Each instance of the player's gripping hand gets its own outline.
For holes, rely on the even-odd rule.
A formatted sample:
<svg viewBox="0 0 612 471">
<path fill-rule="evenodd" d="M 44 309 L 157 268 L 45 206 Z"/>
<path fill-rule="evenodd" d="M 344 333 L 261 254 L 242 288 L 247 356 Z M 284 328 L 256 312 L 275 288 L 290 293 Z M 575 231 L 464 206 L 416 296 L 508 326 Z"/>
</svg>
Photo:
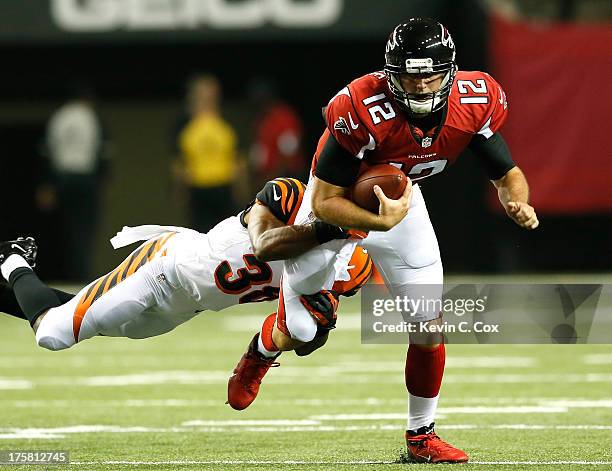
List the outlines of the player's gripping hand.
<svg viewBox="0 0 612 471">
<path fill-rule="evenodd" d="M 412 195 L 412 186 L 409 179 L 408 183 L 401 197 L 396 200 L 387 198 L 382 189 L 377 185 L 373 187 L 373 189 L 379 201 L 379 217 L 385 230 L 389 230 L 400 222 L 406 215 L 410 206 Z"/>
<path fill-rule="evenodd" d="M 506 211 L 509 217 L 520 226 L 527 229 L 532 230 L 538 227 L 539 223 L 537 216 L 533 207 L 526 203 L 520 202 L 509 202 L 506 207 Z"/>
<path fill-rule="evenodd" d="M 335 239 L 352 239 L 361 240 L 366 238 L 369 232 L 355 229 L 347 229 L 320 221 L 316 221 L 312 224 L 314 225 L 315 235 L 318 243 L 322 244 Z"/>
</svg>

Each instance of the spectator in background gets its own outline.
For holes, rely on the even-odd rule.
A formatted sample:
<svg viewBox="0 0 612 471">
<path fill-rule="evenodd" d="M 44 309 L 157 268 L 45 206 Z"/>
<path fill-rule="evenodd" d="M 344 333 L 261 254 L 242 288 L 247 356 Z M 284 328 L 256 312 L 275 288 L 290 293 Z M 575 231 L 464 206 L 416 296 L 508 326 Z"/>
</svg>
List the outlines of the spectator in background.
<svg viewBox="0 0 612 471">
<path fill-rule="evenodd" d="M 77 281 L 81 281 L 91 278 L 91 254 L 100 212 L 100 197 L 109 173 L 109 160 L 106 134 L 97 110 L 94 93 L 86 84 L 77 84 L 73 88 L 68 101 L 53 113 L 48 122 L 46 131 L 45 148 L 48 164 L 47 178 L 45 183 L 39 187 L 36 195 L 39 208 L 43 210 L 57 210 L 59 218 L 58 230 L 63 232 L 62 236 L 68 251 L 63 255 L 64 265 L 62 272 Z"/>
<path fill-rule="evenodd" d="M 253 81 L 249 88 L 250 98 L 258 114 L 255 119 L 252 143 L 249 158 L 251 167 L 254 174 L 254 183 L 257 187 L 261 187 L 268 181 L 280 175 L 304 178 L 307 168 L 307 163 L 302 152 L 303 125 L 296 110 L 279 98 L 276 85 L 270 80 L 260 78 Z"/>
<path fill-rule="evenodd" d="M 206 232 L 218 222 L 232 214 L 235 209 L 233 189 L 238 169 L 237 148 L 237 140 L 234 130 L 221 116 L 220 111 L 221 88 L 218 79 L 211 75 L 198 75 L 187 82 L 187 115 L 180 121 L 175 138 L 177 155 L 173 168 L 175 178 L 180 187 L 188 190 L 188 203 L 191 227 L 201 232 Z"/>
</svg>

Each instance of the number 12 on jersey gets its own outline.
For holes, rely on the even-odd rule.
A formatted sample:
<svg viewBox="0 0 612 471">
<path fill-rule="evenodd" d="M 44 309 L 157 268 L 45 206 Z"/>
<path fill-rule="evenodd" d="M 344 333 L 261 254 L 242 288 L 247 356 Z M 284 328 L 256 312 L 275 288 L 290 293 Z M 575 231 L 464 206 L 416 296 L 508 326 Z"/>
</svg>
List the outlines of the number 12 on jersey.
<svg viewBox="0 0 612 471">
<path fill-rule="evenodd" d="M 468 87 L 472 93 L 479 94 L 483 94 L 483 96 L 476 96 L 460 97 L 460 104 L 487 104 L 489 101 L 488 93 L 486 83 L 484 79 L 477 79 L 475 83 L 471 80 L 458 80 L 457 83 L 458 90 L 460 94 L 469 94 Z"/>
<path fill-rule="evenodd" d="M 378 104 L 367 108 L 370 115 L 372 119 L 374 125 L 380 124 L 383 120 L 387 121 L 394 118 L 396 115 L 395 111 L 389 101 L 386 101 L 381 104 Z M 386 98 L 386 94 L 383 93 L 366 98 L 362 101 L 365 106 L 367 106 L 373 103 L 377 102 Z"/>
</svg>

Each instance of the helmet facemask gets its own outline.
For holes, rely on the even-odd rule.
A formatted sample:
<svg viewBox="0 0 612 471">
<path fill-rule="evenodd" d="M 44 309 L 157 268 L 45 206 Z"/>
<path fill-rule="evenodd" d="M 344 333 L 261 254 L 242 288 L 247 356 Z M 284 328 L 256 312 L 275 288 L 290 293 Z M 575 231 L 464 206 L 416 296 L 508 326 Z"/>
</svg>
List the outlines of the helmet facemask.
<svg viewBox="0 0 612 471">
<path fill-rule="evenodd" d="M 423 116 L 439 110 L 444 107 L 446 103 L 451 90 L 456 72 L 456 68 L 454 65 L 451 69 L 447 70 L 438 89 L 434 92 L 422 93 L 407 92 L 402 85 L 401 78 L 402 73 L 396 73 L 386 70 L 387 78 L 390 90 L 398 103 L 408 114 L 416 116 Z"/>
</svg>

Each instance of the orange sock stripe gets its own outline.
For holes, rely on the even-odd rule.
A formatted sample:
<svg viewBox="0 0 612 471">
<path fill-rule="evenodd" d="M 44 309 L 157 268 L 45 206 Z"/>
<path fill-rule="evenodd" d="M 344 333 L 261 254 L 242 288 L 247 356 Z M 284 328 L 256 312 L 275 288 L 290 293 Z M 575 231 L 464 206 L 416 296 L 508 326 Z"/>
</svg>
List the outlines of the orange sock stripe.
<svg viewBox="0 0 612 471">
<path fill-rule="evenodd" d="M 265 349 L 271 352 L 275 352 L 279 350 L 273 341 L 272 334 L 274 326 L 275 325 L 277 316 L 276 313 L 272 313 L 264 320 L 261 331 L 261 337 L 263 345 Z"/>
</svg>

